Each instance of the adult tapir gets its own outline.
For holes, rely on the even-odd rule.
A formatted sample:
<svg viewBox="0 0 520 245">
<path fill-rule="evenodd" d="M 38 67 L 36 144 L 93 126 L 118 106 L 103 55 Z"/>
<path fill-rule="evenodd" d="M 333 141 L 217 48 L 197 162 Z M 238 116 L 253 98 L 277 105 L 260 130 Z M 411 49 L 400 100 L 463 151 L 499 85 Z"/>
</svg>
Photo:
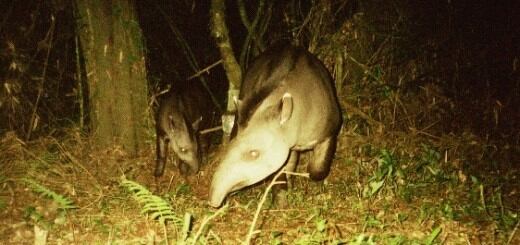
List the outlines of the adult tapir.
<svg viewBox="0 0 520 245">
<path fill-rule="evenodd" d="M 328 175 L 336 146 L 337 137 L 342 124 L 342 115 L 333 83 L 330 75 L 322 63 L 314 56 L 302 48 L 285 45 L 279 45 L 260 55 L 252 64 L 245 75 L 237 102 L 237 121 L 235 136 L 223 152 L 220 163 L 213 177 L 209 193 L 209 205 L 216 207 L 221 205 L 227 194 L 258 182 L 279 170 L 287 163 L 286 169 L 294 172 L 298 159 L 298 151 L 313 150 L 313 161 L 308 164 L 307 170 L 312 180 L 322 180 Z"/>
<path fill-rule="evenodd" d="M 162 96 L 156 118 L 156 151 L 157 155 L 156 164 L 154 175 L 158 177 L 163 175 L 166 163 L 169 156 L 169 152 L 172 150 L 175 156 L 170 158 L 174 160 L 174 165 L 178 167 L 182 175 L 198 173 L 203 156 L 206 152 L 209 144 L 209 138 L 206 136 L 199 136 L 199 130 L 209 128 L 217 117 L 216 113 L 217 111 L 208 94 L 201 85 L 197 86 L 196 82 L 189 84 L 178 84 L 173 86 L 170 91 Z"/>
</svg>

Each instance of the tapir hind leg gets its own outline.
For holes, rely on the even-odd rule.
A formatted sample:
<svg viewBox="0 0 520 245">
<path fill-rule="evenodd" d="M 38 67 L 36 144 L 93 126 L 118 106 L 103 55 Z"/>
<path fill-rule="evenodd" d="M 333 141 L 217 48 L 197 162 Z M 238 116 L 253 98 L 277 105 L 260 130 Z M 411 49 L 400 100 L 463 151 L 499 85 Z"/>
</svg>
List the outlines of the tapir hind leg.
<svg viewBox="0 0 520 245">
<path fill-rule="evenodd" d="M 328 138 L 324 141 L 316 145 L 313 151 L 313 159 L 308 165 L 307 170 L 312 180 L 317 181 L 323 180 L 329 174 L 332 161 L 334 154 L 336 150 L 337 136 L 333 136 Z"/>
</svg>

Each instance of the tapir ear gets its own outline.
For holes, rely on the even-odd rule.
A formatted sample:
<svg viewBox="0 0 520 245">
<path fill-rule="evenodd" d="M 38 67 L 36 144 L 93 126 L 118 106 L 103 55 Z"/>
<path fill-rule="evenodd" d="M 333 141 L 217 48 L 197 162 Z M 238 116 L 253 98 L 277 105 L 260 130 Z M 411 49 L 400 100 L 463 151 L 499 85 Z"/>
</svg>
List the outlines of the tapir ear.
<svg viewBox="0 0 520 245">
<path fill-rule="evenodd" d="M 237 96 L 234 96 L 233 99 L 233 101 L 235 105 L 236 110 L 238 111 L 241 105 L 242 105 L 242 101 L 240 99 L 239 100 Z"/>
<path fill-rule="evenodd" d="M 200 117 L 196 120 L 193 122 L 192 123 L 192 129 L 194 129 L 194 131 L 198 131 L 200 124 L 202 120 L 202 116 Z"/>
<path fill-rule="evenodd" d="M 282 98 L 281 105 L 280 121 L 280 125 L 282 125 L 287 122 L 290 118 L 292 114 L 293 110 L 293 99 L 291 94 L 289 93 L 285 93 Z"/>
<path fill-rule="evenodd" d="M 174 116 L 170 115 L 168 117 L 168 122 L 171 129 L 172 131 L 174 128 L 174 126 L 173 117 Z"/>
</svg>

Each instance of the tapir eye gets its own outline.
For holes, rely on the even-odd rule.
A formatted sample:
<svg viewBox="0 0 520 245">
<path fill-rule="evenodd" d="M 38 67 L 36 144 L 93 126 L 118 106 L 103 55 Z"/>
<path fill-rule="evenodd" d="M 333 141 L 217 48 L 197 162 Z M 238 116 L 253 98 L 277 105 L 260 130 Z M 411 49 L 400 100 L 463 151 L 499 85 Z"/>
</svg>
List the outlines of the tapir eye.
<svg viewBox="0 0 520 245">
<path fill-rule="evenodd" d="M 249 152 L 249 156 L 253 159 L 254 159 L 258 158 L 260 154 L 258 150 L 250 150 Z"/>
<path fill-rule="evenodd" d="M 187 149 L 183 147 L 182 148 L 181 146 L 180 151 L 183 153 L 187 152 Z"/>
<path fill-rule="evenodd" d="M 254 149 L 252 150 L 250 150 L 243 153 L 242 158 L 243 160 L 247 161 L 251 161 L 255 160 L 260 157 L 260 152 L 258 150 Z"/>
</svg>

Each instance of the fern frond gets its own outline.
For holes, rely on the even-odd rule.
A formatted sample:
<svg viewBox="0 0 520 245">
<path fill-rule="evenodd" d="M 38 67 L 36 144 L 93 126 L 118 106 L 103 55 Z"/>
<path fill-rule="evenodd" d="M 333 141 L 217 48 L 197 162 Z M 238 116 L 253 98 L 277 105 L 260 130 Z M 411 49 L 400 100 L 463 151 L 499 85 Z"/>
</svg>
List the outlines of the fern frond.
<svg viewBox="0 0 520 245">
<path fill-rule="evenodd" d="M 167 221 L 173 222 L 177 224 L 182 224 L 183 220 L 177 216 L 169 203 L 160 197 L 153 194 L 145 187 L 133 181 L 122 178 L 121 185 L 122 186 L 132 193 L 133 198 L 143 205 L 140 213 L 149 214 L 152 219 L 158 219 L 161 224 L 163 224 Z"/>
<path fill-rule="evenodd" d="M 24 178 L 23 181 L 28 184 L 28 185 L 34 192 L 39 193 L 43 196 L 51 199 L 58 204 L 58 208 L 64 210 L 76 209 L 77 208 L 74 204 L 73 201 L 62 195 L 57 193 L 38 183 L 30 179 L 28 179 Z"/>
</svg>

